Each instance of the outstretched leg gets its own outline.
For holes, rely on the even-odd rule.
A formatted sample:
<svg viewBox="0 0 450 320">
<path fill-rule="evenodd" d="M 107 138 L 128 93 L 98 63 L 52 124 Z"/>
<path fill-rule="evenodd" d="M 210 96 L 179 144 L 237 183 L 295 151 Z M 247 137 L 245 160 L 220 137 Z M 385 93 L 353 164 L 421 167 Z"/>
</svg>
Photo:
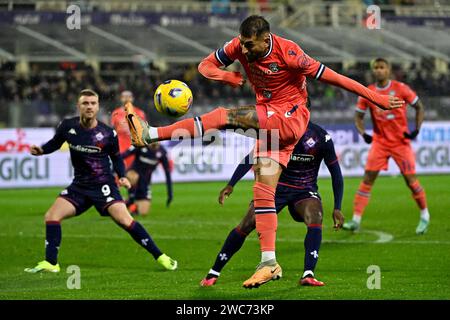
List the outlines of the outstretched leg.
<svg viewBox="0 0 450 320">
<path fill-rule="evenodd" d="M 155 243 L 152 238 L 145 229 L 140 223 L 134 220 L 127 210 L 125 204 L 121 202 L 116 203 L 108 207 L 108 212 L 114 221 L 128 232 L 134 240 L 151 254 L 157 262 L 161 264 L 164 268 L 171 271 L 176 270 L 177 266 L 177 262 L 166 255 L 167 254 L 162 253 Z"/>
<path fill-rule="evenodd" d="M 134 111 L 132 103 L 125 104 L 126 116 L 130 130 L 133 145 L 140 147 L 151 143 L 157 141 L 169 140 L 173 138 L 194 138 L 203 136 L 205 132 L 211 129 L 241 128 L 244 129 L 259 129 L 259 124 L 255 105 L 245 106 L 229 109 L 221 107 L 217 108 L 210 112 L 198 117 L 181 120 L 167 126 L 159 127 L 154 127 L 150 126 L 137 115 Z"/>
</svg>

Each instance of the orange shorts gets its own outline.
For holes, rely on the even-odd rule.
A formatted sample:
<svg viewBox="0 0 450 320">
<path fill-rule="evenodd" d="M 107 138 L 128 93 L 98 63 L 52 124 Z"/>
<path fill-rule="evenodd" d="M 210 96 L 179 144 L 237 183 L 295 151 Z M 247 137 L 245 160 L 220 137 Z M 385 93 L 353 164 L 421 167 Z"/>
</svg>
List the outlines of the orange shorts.
<svg viewBox="0 0 450 320">
<path fill-rule="evenodd" d="M 306 131 L 310 116 L 309 110 L 304 105 L 294 105 L 291 103 L 285 103 L 283 104 L 257 104 L 256 107 L 260 129 L 267 129 L 267 135 L 261 133 L 257 142 L 254 157 L 266 157 L 274 160 L 286 168 L 295 146 Z"/>
<path fill-rule="evenodd" d="M 390 157 L 392 157 L 400 169 L 401 173 L 406 174 L 415 174 L 415 155 L 410 143 L 404 144 L 399 144 L 396 146 L 388 146 L 375 140 L 374 140 L 369 152 L 365 169 L 367 171 L 373 171 L 388 170 L 388 161 Z"/>
</svg>

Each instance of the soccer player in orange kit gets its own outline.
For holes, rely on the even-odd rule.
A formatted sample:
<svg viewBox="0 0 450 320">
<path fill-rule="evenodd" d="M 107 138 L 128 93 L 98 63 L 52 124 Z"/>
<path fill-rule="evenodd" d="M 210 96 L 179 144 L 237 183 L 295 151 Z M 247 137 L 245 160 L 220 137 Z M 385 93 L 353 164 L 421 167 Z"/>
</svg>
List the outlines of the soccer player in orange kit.
<svg viewBox="0 0 450 320">
<path fill-rule="evenodd" d="M 207 78 L 220 81 L 235 87 L 243 85 L 245 78 L 238 72 L 230 72 L 222 70 L 222 66 L 226 67 L 236 60 L 241 63 L 256 94 L 256 105 L 252 105 L 229 108 L 219 107 L 208 113 L 198 117 L 182 120 L 166 127 L 151 127 L 134 113 L 132 104 L 128 103 L 125 106 L 133 144 L 137 146 L 147 145 L 155 141 L 167 140 L 180 136 L 188 138 L 202 137 L 204 133 L 212 129 L 240 128 L 258 130 L 259 134 L 254 153 L 255 163 L 255 183 L 253 189 L 253 196 L 256 218 L 256 229 L 258 233 L 261 249 L 261 261 L 252 277 L 242 283 L 245 288 L 255 288 L 271 280 L 279 279 L 282 275 L 282 269 L 276 260 L 275 251 L 277 220 L 275 205 L 275 191 L 282 168 L 286 167 L 293 149 L 306 130 L 309 119 L 309 112 L 306 106 L 307 101 L 306 76 L 341 87 L 364 97 L 383 108 L 388 109 L 399 107 L 404 102 L 397 98 L 378 94 L 355 81 L 337 73 L 310 57 L 295 43 L 271 33 L 269 23 L 261 16 L 252 15 L 246 18 L 240 25 L 239 35 L 204 59 L 198 66 L 199 72 Z M 270 133 L 269 138 L 265 138 L 264 130 Z"/>
<path fill-rule="evenodd" d="M 372 70 L 377 83 L 367 86 L 372 90 L 382 94 L 388 94 L 397 96 L 406 102 L 402 107 L 392 110 L 381 110 L 366 99 L 359 97 L 355 115 L 355 122 L 357 129 L 367 143 L 372 143 L 367 160 L 364 177 L 354 198 L 354 214 L 352 220 L 344 224 L 343 229 L 355 231 L 359 229 L 364 210 L 368 204 L 371 190 L 380 170 L 387 170 L 389 157 L 393 158 L 400 169 L 406 183 L 411 190 L 413 197 L 420 209 L 420 220 L 416 230 L 416 234 L 422 234 L 426 232 L 430 221 L 430 216 L 427 206 L 426 195 L 416 176 L 415 167 L 415 157 L 410 141 L 417 137 L 424 118 L 424 106 L 415 92 L 407 85 L 401 82 L 390 79 L 391 69 L 390 63 L 385 58 L 376 58 L 372 65 Z M 412 106 L 416 110 L 415 129 L 409 133 L 407 118 L 407 110 L 406 103 Z M 365 132 L 363 117 L 368 109 L 370 110 L 374 133 L 372 137 Z"/>
<path fill-rule="evenodd" d="M 127 123 L 125 119 L 125 113 L 124 106 L 127 101 L 133 103 L 134 97 L 132 91 L 122 91 L 120 97 L 122 106 L 118 107 L 112 112 L 111 117 L 111 124 L 118 134 L 119 146 L 120 153 L 124 153 L 131 145 L 130 136 L 130 132 Z M 134 159 L 134 155 L 124 159 L 125 167 L 127 170 L 132 164 Z M 141 118 L 146 119 L 145 112 L 135 106 L 135 111 Z"/>
</svg>

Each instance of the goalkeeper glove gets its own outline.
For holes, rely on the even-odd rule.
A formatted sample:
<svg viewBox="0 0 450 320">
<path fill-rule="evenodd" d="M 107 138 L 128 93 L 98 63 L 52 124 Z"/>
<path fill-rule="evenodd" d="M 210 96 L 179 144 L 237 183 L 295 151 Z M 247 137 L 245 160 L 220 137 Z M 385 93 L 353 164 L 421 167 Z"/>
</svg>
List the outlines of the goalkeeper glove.
<svg viewBox="0 0 450 320">
<path fill-rule="evenodd" d="M 362 136 L 364 140 L 367 144 L 371 144 L 373 139 L 372 136 L 366 133 L 365 134 L 364 132 Z"/>
<path fill-rule="evenodd" d="M 414 140 L 417 136 L 419 134 L 419 130 L 415 129 L 417 130 L 412 131 L 411 133 L 405 132 L 403 134 L 406 139 Z"/>
</svg>

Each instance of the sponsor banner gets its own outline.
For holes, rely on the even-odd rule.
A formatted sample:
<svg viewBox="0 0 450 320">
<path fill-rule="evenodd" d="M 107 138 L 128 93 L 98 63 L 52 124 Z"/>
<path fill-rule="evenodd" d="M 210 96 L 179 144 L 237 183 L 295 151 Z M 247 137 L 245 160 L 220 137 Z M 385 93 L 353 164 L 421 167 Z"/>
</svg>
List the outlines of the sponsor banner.
<svg viewBox="0 0 450 320">
<path fill-rule="evenodd" d="M 49 155 L 34 157 L 29 154 L 29 149 L 32 144 L 40 145 L 52 138 L 55 129 L 49 128 L 28 128 L 24 129 L 0 129 L 0 188 L 34 187 L 43 186 L 65 186 L 71 183 L 73 171 L 67 146 L 63 145 L 62 149 Z M 197 139 L 190 143 L 163 142 L 174 164 L 172 175 L 174 182 L 202 181 L 223 181 L 229 180 L 238 163 L 253 149 L 254 139 L 226 131 L 220 135 L 220 143 L 207 145 L 203 144 L 201 140 Z M 450 122 L 425 122 L 416 141 L 411 144 L 416 154 L 416 169 L 418 174 L 441 174 L 450 173 Z M 362 176 L 370 145 L 365 144 L 352 125 L 347 125 L 324 126 L 332 136 L 344 176 Z M 153 183 L 165 182 L 165 175 L 160 165 L 153 175 Z M 391 175 L 399 174 L 399 170 L 392 158 L 389 163 L 389 169 L 380 173 Z M 320 177 L 328 177 L 329 173 L 324 163 L 319 173 Z M 253 173 L 249 172 L 244 179 L 253 179 Z"/>
<path fill-rule="evenodd" d="M 232 26 L 237 27 L 246 16 L 245 10 L 234 14 L 212 14 L 206 15 L 201 13 L 191 12 L 184 13 L 172 12 L 161 13 L 153 12 L 85 12 L 81 11 L 81 25 L 105 25 L 138 26 L 156 25 L 167 26 L 181 26 L 206 25 L 211 27 Z M 59 23 L 66 25 L 66 21 L 71 15 L 70 13 L 60 12 L 41 12 L 31 11 L 7 12 L 0 12 L 0 24 L 31 25 L 54 24 Z"/>
</svg>

